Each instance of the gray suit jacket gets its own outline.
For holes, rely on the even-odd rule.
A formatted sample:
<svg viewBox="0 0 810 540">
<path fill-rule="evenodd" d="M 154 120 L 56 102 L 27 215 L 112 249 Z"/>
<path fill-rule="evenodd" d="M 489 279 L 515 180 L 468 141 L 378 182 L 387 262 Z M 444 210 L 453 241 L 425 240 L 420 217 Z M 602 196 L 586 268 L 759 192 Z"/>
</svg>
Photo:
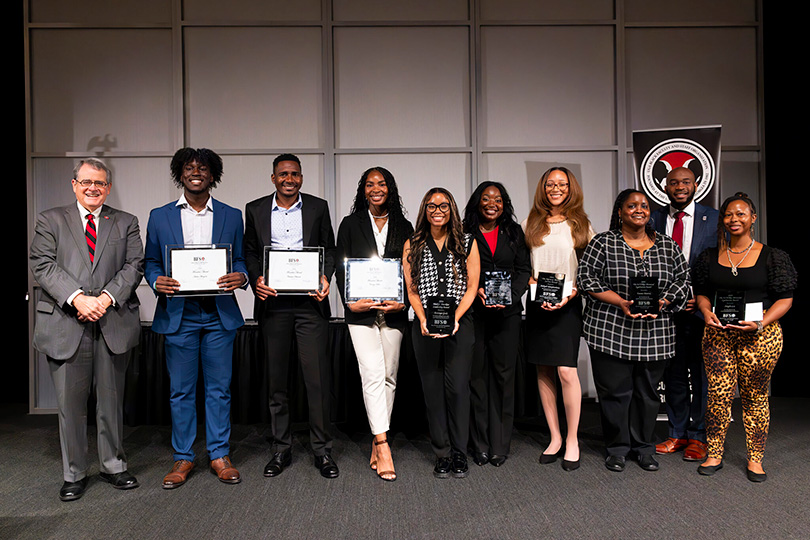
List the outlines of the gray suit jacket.
<svg viewBox="0 0 810 540">
<path fill-rule="evenodd" d="M 90 262 L 87 246 L 78 209 L 75 202 L 69 206 L 53 208 L 39 214 L 30 251 L 29 263 L 34 276 L 44 291 L 36 305 L 36 322 L 33 343 L 34 348 L 52 358 L 61 360 L 70 358 L 76 352 L 86 323 L 78 321 L 76 308 L 67 304 L 68 297 L 78 289 L 91 296 L 96 296 L 106 289 L 117 301 L 98 322 L 108 348 L 115 354 L 122 354 L 138 344 L 140 333 L 139 304 L 135 291 L 142 278 L 144 257 L 138 222 L 135 216 L 104 205 L 100 214 L 94 263 Z"/>
</svg>

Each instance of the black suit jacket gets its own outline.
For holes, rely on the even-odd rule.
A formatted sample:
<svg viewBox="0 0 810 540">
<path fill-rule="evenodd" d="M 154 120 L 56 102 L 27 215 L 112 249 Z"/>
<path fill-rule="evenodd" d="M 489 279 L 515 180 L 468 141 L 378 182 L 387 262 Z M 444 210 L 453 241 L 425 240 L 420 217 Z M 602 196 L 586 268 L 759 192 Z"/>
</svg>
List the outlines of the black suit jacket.
<svg viewBox="0 0 810 540">
<path fill-rule="evenodd" d="M 346 216 L 342 221 L 338 230 L 336 257 L 337 264 L 335 273 L 338 287 L 345 306 L 345 272 L 344 259 L 349 258 L 370 258 L 378 255 L 376 243 L 373 236 L 371 220 L 366 210 Z M 385 252 L 382 258 L 392 258 L 401 259 L 403 254 L 404 242 L 413 232 L 413 226 L 408 220 L 402 217 L 402 237 L 397 241 L 392 238 L 393 228 L 389 222 L 389 226 Z M 376 315 L 375 309 L 364 313 L 353 313 L 346 306 L 345 311 L 345 319 L 347 323 L 356 324 L 370 325 L 374 322 Z M 403 328 L 408 324 L 407 308 L 401 312 L 385 314 L 386 324 L 393 328 Z M 404 304 L 408 305 L 406 293 Z"/>
<path fill-rule="evenodd" d="M 529 251 L 526 245 L 523 232 L 519 226 L 515 225 L 517 235 L 515 245 L 511 244 L 504 225 L 499 227 L 498 240 L 494 255 L 479 228 L 473 234 L 477 242 L 480 260 L 481 273 L 479 283 L 479 288 L 484 288 L 485 271 L 503 270 L 511 272 L 512 282 L 512 304 L 503 309 L 503 315 L 509 315 L 513 313 L 522 311 L 521 298 L 527 288 L 529 279 L 531 275 L 531 265 Z M 476 296 L 475 309 L 486 309 L 481 301 Z"/>
<path fill-rule="evenodd" d="M 251 286 L 254 287 L 259 276 L 263 276 L 264 247 L 271 245 L 271 218 L 274 193 L 248 203 L 245 212 L 244 254 Z M 335 240 L 328 208 L 328 203 L 324 200 L 301 192 L 302 206 L 303 245 L 309 247 L 324 247 L 324 276 L 330 282 L 335 269 Z M 280 308 L 296 301 L 295 297 L 270 297 L 265 302 L 256 297 L 254 301 L 254 318 L 258 320 L 262 317 L 265 311 Z M 307 299 L 315 304 L 325 318 L 330 317 L 329 299 L 319 302 L 313 298 Z"/>
</svg>

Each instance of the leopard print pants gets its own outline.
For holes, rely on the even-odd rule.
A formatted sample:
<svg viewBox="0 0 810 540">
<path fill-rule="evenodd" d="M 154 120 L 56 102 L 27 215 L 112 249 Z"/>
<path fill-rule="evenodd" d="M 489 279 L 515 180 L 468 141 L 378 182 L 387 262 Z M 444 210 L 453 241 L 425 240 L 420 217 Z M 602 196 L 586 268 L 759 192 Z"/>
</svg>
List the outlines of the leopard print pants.
<svg viewBox="0 0 810 540">
<path fill-rule="evenodd" d="M 706 326 L 702 343 L 705 368 L 708 381 L 708 402 L 705 416 L 709 457 L 722 460 L 726 433 L 731 419 L 731 407 L 734 396 L 735 385 L 739 386 L 746 437 L 748 461 L 762 463 L 770 419 L 768 396 L 770 377 L 782 350 L 783 342 L 782 329 L 778 322 L 768 324 L 760 335 L 733 330 L 723 330 Z"/>
</svg>

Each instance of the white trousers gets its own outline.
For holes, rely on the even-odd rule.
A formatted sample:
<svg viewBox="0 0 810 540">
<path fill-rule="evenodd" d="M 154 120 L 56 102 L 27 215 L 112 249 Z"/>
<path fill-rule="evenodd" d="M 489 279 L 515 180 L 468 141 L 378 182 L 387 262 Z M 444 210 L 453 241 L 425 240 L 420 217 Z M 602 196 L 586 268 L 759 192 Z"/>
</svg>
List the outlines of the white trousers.
<svg viewBox="0 0 810 540">
<path fill-rule="evenodd" d="M 348 325 L 349 330 L 358 362 L 362 384 L 364 401 L 372 434 L 376 435 L 388 432 L 395 396 L 396 382 L 403 331 L 387 326 L 383 314 L 379 313 L 373 325 L 369 326 L 353 324 Z"/>
</svg>

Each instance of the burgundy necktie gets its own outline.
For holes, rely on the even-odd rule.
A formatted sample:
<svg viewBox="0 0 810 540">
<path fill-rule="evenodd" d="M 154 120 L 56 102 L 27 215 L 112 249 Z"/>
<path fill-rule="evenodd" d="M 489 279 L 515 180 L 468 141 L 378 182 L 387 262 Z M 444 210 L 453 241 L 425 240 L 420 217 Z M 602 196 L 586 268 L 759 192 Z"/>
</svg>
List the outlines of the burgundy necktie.
<svg viewBox="0 0 810 540">
<path fill-rule="evenodd" d="M 680 211 L 675 214 L 675 222 L 673 228 L 672 234 L 672 238 L 683 250 L 683 217 L 686 213 L 684 211 Z"/>
<path fill-rule="evenodd" d="M 94 261 L 94 254 L 96 243 L 96 229 L 93 214 L 88 214 L 87 219 L 87 223 L 85 233 L 87 243 L 91 262 L 92 264 Z"/>
</svg>

